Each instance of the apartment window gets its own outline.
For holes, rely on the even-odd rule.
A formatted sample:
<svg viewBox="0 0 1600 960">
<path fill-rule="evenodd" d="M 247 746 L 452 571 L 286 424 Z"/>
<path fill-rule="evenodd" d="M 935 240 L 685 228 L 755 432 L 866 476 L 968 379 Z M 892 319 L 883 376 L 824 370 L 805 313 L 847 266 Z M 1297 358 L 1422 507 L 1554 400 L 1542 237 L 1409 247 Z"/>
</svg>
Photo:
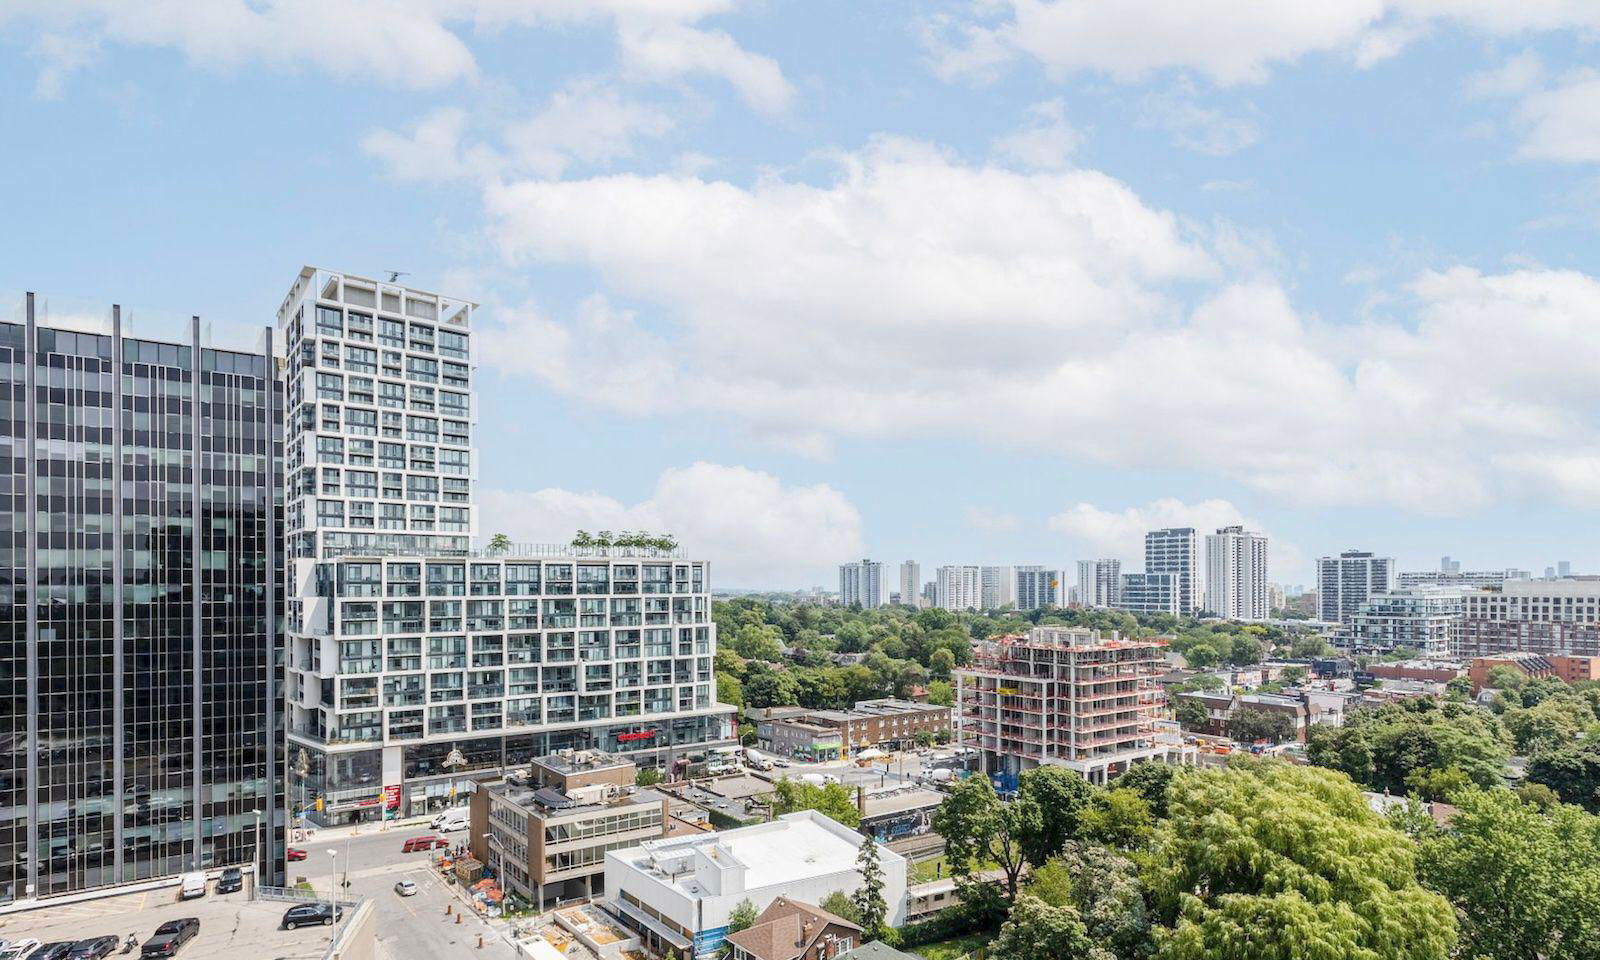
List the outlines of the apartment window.
<svg viewBox="0 0 1600 960">
<path fill-rule="evenodd" d="M 373 381 L 369 378 L 352 376 L 348 378 L 347 391 L 347 400 L 352 403 L 375 404 L 375 399 Z"/>
<path fill-rule="evenodd" d="M 410 402 L 411 408 L 419 411 L 431 413 L 436 411 L 434 387 L 412 386 L 410 390 Z"/>
<path fill-rule="evenodd" d="M 342 464 L 344 460 L 344 443 L 343 438 L 319 436 L 317 442 L 318 462 L 322 464 Z"/>
<path fill-rule="evenodd" d="M 407 356 L 405 360 L 407 379 L 417 381 L 432 383 L 437 383 L 439 379 L 439 363 L 435 360 L 417 357 Z M 466 386 L 464 379 L 460 384 L 453 385 Z"/>
<path fill-rule="evenodd" d="M 438 497 L 438 478 L 426 476 L 407 476 L 407 499 L 415 501 L 436 501 Z"/>
<path fill-rule="evenodd" d="M 347 324 L 347 334 L 350 340 L 369 342 L 373 339 L 373 324 L 371 316 L 360 312 L 352 311 L 348 313 Z"/>
<path fill-rule="evenodd" d="M 443 474 L 450 475 L 465 475 L 469 473 L 470 468 L 468 451 L 460 450 L 444 449 L 439 452 L 440 469 Z"/>
<path fill-rule="evenodd" d="M 318 372 L 317 377 L 317 385 L 318 399 L 333 400 L 343 400 L 343 378 L 341 374 Z"/>
<path fill-rule="evenodd" d="M 467 394 L 457 393 L 442 389 L 439 394 L 440 408 L 445 414 L 466 417 L 469 412 L 469 398 Z"/>
<path fill-rule="evenodd" d="M 316 312 L 318 332 L 323 335 L 343 336 L 343 317 L 340 309 L 318 306 Z"/>
<path fill-rule="evenodd" d="M 421 441 L 436 442 L 438 438 L 438 421 L 430 417 L 406 416 L 407 439 Z"/>
<path fill-rule="evenodd" d="M 380 319 L 379 334 L 379 342 L 384 346 L 400 349 L 405 346 L 405 324 L 400 321 Z"/>
<path fill-rule="evenodd" d="M 447 476 L 442 479 L 443 501 L 451 503 L 468 503 L 470 499 L 469 483 L 467 479 Z"/>
<path fill-rule="evenodd" d="M 378 416 L 376 411 L 350 408 L 345 410 L 345 417 L 346 431 L 351 434 L 361 436 L 376 436 L 378 432 Z"/>
<path fill-rule="evenodd" d="M 439 352 L 446 357 L 465 360 L 469 358 L 468 351 L 469 347 L 467 335 L 454 331 L 440 330 L 439 335 Z"/>
<path fill-rule="evenodd" d="M 378 385 L 378 405 L 386 408 L 401 409 L 405 407 L 405 386 L 399 384 L 382 381 Z"/>
<path fill-rule="evenodd" d="M 469 385 L 468 370 L 467 365 L 445 361 L 443 365 L 444 374 L 443 383 L 447 386 L 452 386 L 464 388 Z"/>
</svg>

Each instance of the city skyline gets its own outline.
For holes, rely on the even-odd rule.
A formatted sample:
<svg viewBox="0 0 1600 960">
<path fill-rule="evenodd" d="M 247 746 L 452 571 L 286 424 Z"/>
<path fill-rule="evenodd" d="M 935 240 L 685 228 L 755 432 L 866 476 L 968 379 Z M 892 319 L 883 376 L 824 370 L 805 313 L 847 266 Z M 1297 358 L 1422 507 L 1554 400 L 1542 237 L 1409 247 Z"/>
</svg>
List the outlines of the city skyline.
<svg viewBox="0 0 1600 960">
<path fill-rule="evenodd" d="M 302 44 L 285 5 L 240 5 L 238 17 L 188 22 L 174 4 L 133 23 L 97 3 L 62 0 L 0 13 L 2 129 L 27 148 L 7 157 L 18 230 L 0 245 L 0 296 L 124 303 L 135 326 L 168 313 L 246 329 L 267 322 L 284 274 L 309 261 L 434 289 L 476 290 L 492 349 L 479 379 L 482 430 L 508 440 L 482 459 L 483 532 L 548 542 L 573 529 L 669 529 L 717 567 L 720 586 L 756 588 L 828 583 L 848 556 L 1059 565 L 1087 556 L 1137 557 L 1136 537 L 1159 527 L 1245 525 L 1271 537 L 1274 581 L 1311 583 L 1315 558 L 1359 545 L 1419 570 L 1446 552 L 1475 567 L 1600 569 L 1600 550 L 1585 537 L 1599 432 L 1589 320 L 1600 297 L 1592 266 L 1593 146 L 1581 4 L 1536 17 L 1521 7 L 1481 16 L 1464 5 L 1379 3 L 1290 31 L 1252 4 L 1221 11 L 1203 40 L 1129 27 L 1127 11 L 1105 14 L 1134 41 L 1076 44 L 1069 23 L 1018 25 L 1022 4 L 836 5 L 648 4 L 409 5 L 375 32 L 336 18 Z"/>
</svg>

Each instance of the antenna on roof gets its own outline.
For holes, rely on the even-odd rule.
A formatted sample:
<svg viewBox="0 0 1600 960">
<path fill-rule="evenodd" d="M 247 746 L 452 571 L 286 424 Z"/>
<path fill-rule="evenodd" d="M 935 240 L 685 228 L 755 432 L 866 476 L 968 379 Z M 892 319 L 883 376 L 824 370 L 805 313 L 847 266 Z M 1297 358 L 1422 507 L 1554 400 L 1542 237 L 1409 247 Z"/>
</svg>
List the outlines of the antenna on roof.
<svg viewBox="0 0 1600 960">
<path fill-rule="evenodd" d="M 410 274 L 406 272 L 396 271 L 385 271 L 389 274 L 388 278 L 388 282 L 393 283 L 397 282 L 400 277 L 405 276 L 409 276 Z"/>
</svg>

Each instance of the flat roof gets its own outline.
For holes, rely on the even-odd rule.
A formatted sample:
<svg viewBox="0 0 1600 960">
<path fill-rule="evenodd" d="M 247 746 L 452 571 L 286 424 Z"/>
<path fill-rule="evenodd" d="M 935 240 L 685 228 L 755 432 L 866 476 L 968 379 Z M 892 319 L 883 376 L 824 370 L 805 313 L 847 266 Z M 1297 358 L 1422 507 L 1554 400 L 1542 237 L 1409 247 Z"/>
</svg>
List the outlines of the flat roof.
<svg viewBox="0 0 1600 960">
<path fill-rule="evenodd" d="M 607 770 L 634 765 L 634 761 L 630 758 L 597 750 L 579 750 L 566 755 L 548 754 L 534 758 L 531 763 L 565 775 Z"/>
<path fill-rule="evenodd" d="M 744 890 L 782 886 L 814 877 L 855 870 L 861 836 L 841 825 L 833 829 L 817 821 L 824 818 L 813 811 L 802 811 L 765 823 L 696 836 L 649 841 L 638 847 L 617 851 L 612 854 L 688 897 L 698 899 L 708 894 L 692 872 L 672 877 L 652 871 L 650 861 L 653 856 L 665 858 L 697 848 L 720 863 L 730 858 L 745 867 Z M 901 859 L 891 851 L 881 850 L 879 856 L 886 860 Z"/>
<path fill-rule="evenodd" d="M 943 800 L 945 795 L 936 791 L 921 789 L 898 789 L 892 792 L 887 792 L 876 795 L 868 793 L 865 798 L 865 816 L 869 817 L 887 815 L 927 807 L 937 807 Z"/>
</svg>

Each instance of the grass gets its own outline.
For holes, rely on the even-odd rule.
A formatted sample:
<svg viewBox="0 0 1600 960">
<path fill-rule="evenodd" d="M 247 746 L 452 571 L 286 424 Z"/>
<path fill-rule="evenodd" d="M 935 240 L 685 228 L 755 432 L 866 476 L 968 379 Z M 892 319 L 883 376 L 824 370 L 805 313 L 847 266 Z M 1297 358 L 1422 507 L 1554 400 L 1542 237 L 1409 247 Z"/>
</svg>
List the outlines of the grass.
<svg viewBox="0 0 1600 960">
<path fill-rule="evenodd" d="M 907 883 L 912 884 L 924 883 L 950 877 L 950 865 L 945 855 L 941 854 L 935 857 L 914 862 L 909 866 Z M 976 865 L 974 873 L 995 868 L 999 865 L 990 861 Z"/>
<path fill-rule="evenodd" d="M 979 932 L 911 948 L 911 952 L 927 960 L 957 960 L 988 946 L 994 936 L 993 932 Z"/>
</svg>

